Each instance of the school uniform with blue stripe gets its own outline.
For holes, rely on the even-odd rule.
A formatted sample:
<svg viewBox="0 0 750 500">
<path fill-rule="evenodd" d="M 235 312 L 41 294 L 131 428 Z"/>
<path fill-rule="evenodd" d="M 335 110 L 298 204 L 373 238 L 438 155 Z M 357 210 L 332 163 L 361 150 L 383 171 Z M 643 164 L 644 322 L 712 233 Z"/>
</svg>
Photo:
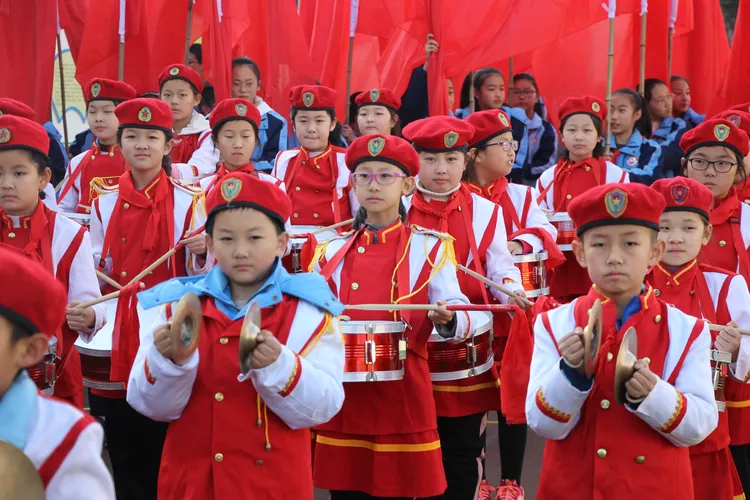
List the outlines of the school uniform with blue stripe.
<svg viewBox="0 0 750 500">
<path fill-rule="evenodd" d="M 281 151 L 288 149 L 288 140 L 287 121 L 279 114 L 270 107 L 266 102 L 257 97 L 256 101 L 257 107 L 261 114 L 261 120 L 258 132 L 259 136 L 259 141 L 254 150 L 251 159 L 255 166 L 256 170 L 270 172 L 273 168 L 276 155 Z"/>
<path fill-rule="evenodd" d="M 688 109 L 682 117 L 686 124 L 687 130 L 694 128 L 704 122 L 707 114 L 700 114 L 695 111 L 691 108 Z"/>
<path fill-rule="evenodd" d="M 610 142 L 616 152 L 613 156 L 612 162 L 629 173 L 631 181 L 648 185 L 657 179 L 661 177 L 661 165 L 662 151 L 661 146 L 651 139 L 644 138 L 638 130 L 634 130 L 626 145 L 620 146 L 616 144 L 614 134 L 610 134 Z"/>
</svg>

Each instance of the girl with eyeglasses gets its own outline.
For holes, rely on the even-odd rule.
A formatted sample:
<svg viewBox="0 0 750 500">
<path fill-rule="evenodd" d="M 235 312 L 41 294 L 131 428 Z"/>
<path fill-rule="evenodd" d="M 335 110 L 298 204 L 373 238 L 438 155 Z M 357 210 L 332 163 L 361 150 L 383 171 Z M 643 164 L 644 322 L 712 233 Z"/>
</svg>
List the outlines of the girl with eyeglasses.
<svg viewBox="0 0 750 500">
<path fill-rule="evenodd" d="M 561 124 L 560 130 L 565 151 L 555 167 L 544 172 L 538 180 L 537 187 L 540 194 L 538 199 L 540 207 L 556 213 L 567 212 L 569 202 L 594 187 L 604 184 L 630 182 L 629 174 L 616 165 L 603 158 L 602 127 L 608 112 L 603 101 L 590 96 L 577 98 L 569 98 L 561 106 L 558 115 Z M 587 293 L 592 284 L 586 272 L 581 268 L 572 252 L 565 252 L 567 262 L 556 268 L 549 279 L 551 295 L 563 302 L 567 302 L 576 297 Z"/>
<path fill-rule="evenodd" d="M 672 117 L 673 110 L 674 96 L 665 82 L 660 79 L 645 79 L 644 88 L 644 97 L 647 104 L 652 123 L 652 139 L 662 146 L 668 145 L 672 143 L 678 143 L 681 136 L 687 128 L 685 121 L 681 118 Z"/>
<path fill-rule="evenodd" d="M 713 232 L 707 245 L 703 246 L 698 261 L 742 276 L 747 281 L 750 277 L 750 206 L 740 202 L 735 185 L 737 180 L 745 181 L 745 172 L 742 166 L 744 157 L 750 153 L 750 142 L 746 134 L 727 119 L 713 118 L 685 133 L 679 145 L 685 152 L 683 163 L 683 173 L 689 178 L 696 180 L 710 189 L 713 195 L 710 217 Z M 750 399 L 750 385 L 734 381 L 727 376 L 724 393 L 727 404 L 731 453 L 746 492 L 750 487 L 750 425 L 750 407 L 744 403 Z"/>
<path fill-rule="evenodd" d="M 654 141 L 650 139 L 651 133 L 651 123 L 647 107 L 642 96 L 632 89 L 624 88 L 614 92 L 610 106 L 611 120 L 611 127 L 610 144 L 612 152 L 610 161 L 629 173 L 631 181 L 649 185 L 660 177 L 661 147 Z"/>
<path fill-rule="evenodd" d="M 717 114 L 712 118 L 721 118 L 729 120 L 733 123 L 750 138 L 750 113 L 747 112 L 748 106 L 740 107 L 736 106 L 731 109 Z M 740 202 L 745 204 L 750 205 L 750 182 L 747 181 L 748 176 L 750 176 L 750 155 L 743 158 L 743 169 L 745 173 L 744 178 L 738 179 L 735 185 Z"/>
<path fill-rule="evenodd" d="M 513 106 L 524 110 L 528 119 L 527 132 L 522 141 L 526 140 L 528 144 L 519 143 L 519 149 L 528 151 L 528 160 L 524 169 L 522 177 L 511 178 L 512 182 L 535 181 L 540 176 L 542 172 L 555 165 L 557 158 L 557 134 L 553 125 L 544 119 L 544 107 L 541 101 L 539 89 L 536 81 L 532 75 L 525 73 L 521 73 L 513 76 L 513 89 L 511 93 L 511 102 Z"/>
<path fill-rule="evenodd" d="M 318 427 L 313 471 L 315 487 L 331 490 L 331 500 L 358 500 L 388 498 L 427 498 L 444 494 L 446 484 L 431 381 L 427 360 L 427 343 L 434 326 L 441 337 L 459 343 L 472 333 L 472 326 L 488 321 L 484 313 L 452 312 L 441 306 L 468 302 L 457 281 L 453 240 L 448 234 L 404 224 L 406 214 L 401 199 L 414 189 L 415 177 L 420 172 L 420 160 L 412 146 L 402 138 L 377 134 L 357 138 L 346 152 L 346 162 L 350 169 L 355 192 L 361 206 L 352 232 L 335 237 L 317 248 L 313 262 L 313 270 L 320 272 L 343 304 L 379 303 L 384 304 L 438 304 L 438 310 L 386 312 L 348 310 L 346 314 L 354 321 L 404 321 L 407 325 L 406 372 L 402 379 L 384 382 L 344 383 L 345 399 L 341 411 L 329 422 Z"/>
</svg>

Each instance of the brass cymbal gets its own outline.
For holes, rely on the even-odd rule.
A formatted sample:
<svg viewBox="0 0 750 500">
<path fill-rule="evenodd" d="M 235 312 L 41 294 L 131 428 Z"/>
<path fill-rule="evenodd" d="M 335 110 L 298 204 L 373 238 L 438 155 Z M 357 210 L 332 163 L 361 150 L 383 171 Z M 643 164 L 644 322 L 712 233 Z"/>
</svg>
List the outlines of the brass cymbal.
<svg viewBox="0 0 750 500">
<path fill-rule="evenodd" d="M 619 349 L 616 361 L 615 370 L 615 379 L 614 383 L 615 399 L 618 404 L 624 405 L 626 401 L 626 392 L 625 384 L 633 375 L 635 371 L 634 365 L 637 360 L 637 334 L 634 328 L 630 327 L 625 334 Z"/>
<path fill-rule="evenodd" d="M 241 329 L 239 340 L 239 363 L 241 372 L 244 376 L 251 370 L 250 359 L 253 352 L 257 346 L 257 337 L 261 330 L 261 309 L 258 301 L 253 301 L 248 308 Z"/>
<path fill-rule="evenodd" d="M 583 337 L 584 345 L 584 365 L 586 376 L 591 377 L 595 372 L 598 365 L 600 347 L 603 327 L 602 308 L 601 302 L 598 298 L 592 307 L 589 311 L 589 320 L 587 325 L 584 329 Z"/>
<path fill-rule="evenodd" d="M 190 292 L 183 296 L 177 304 L 170 326 L 170 333 L 172 348 L 172 358 L 175 363 L 179 365 L 184 364 L 193 353 L 197 349 L 203 322 L 200 300 L 194 293 Z"/>
</svg>

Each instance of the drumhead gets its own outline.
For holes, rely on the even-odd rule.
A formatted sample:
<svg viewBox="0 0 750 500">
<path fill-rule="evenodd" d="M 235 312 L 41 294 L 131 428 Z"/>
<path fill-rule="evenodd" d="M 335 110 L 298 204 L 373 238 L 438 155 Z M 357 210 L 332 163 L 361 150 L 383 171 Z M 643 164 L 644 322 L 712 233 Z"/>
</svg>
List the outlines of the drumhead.
<svg viewBox="0 0 750 500">
<path fill-rule="evenodd" d="M 80 337 L 76 340 L 75 345 L 79 352 L 84 355 L 99 357 L 107 357 L 111 356 L 112 342 L 112 336 L 116 319 L 117 299 L 112 299 L 104 303 L 107 309 L 106 320 L 106 324 L 96 334 L 88 344 Z M 147 310 L 142 308 L 139 303 L 137 307 L 141 334 L 152 325 L 158 315 L 160 308 L 156 307 Z"/>
<path fill-rule="evenodd" d="M 567 212 L 558 212 L 548 215 L 548 220 L 551 222 L 572 222 L 572 220 L 568 214 Z"/>
<path fill-rule="evenodd" d="M 403 333 L 405 329 L 405 325 L 403 322 L 385 321 L 340 321 L 340 329 L 342 334 L 365 334 L 369 333 L 378 334 Z M 372 325 L 372 332 L 368 331 L 369 325 Z"/>
<path fill-rule="evenodd" d="M 525 254 L 517 255 L 513 257 L 515 263 L 527 263 L 540 262 L 548 260 L 548 251 L 541 251 L 535 254 Z"/>
</svg>

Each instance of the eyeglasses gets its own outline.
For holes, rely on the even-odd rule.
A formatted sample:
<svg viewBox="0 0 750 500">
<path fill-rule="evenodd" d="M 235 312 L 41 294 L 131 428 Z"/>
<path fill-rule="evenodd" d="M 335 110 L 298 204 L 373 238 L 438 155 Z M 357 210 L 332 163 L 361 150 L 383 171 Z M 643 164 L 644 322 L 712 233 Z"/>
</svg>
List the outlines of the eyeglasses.
<svg viewBox="0 0 750 500">
<path fill-rule="evenodd" d="M 533 96 L 536 92 L 536 90 L 532 89 L 527 89 L 521 90 L 513 89 L 512 92 L 514 95 L 519 96 L 529 97 Z"/>
<path fill-rule="evenodd" d="M 709 166 L 713 166 L 714 170 L 718 173 L 728 173 L 732 168 L 737 166 L 737 163 L 732 162 L 723 160 L 719 161 L 712 161 L 701 159 L 695 158 L 697 159 L 689 159 L 688 162 L 692 168 L 698 171 L 705 171 Z"/>
<path fill-rule="evenodd" d="M 501 142 L 489 143 L 486 146 L 488 147 L 497 145 L 502 147 L 503 151 L 507 152 L 514 151 L 518 151 L 519 146 L 519 142 L 514 140 L 515 141 L 505 141 Z"/>
<path fill-rule="evenodd" d="M 362 186 L 369 186 L 375 179 L 379 185 L 390 185 L 394 183 L 397 178 L 404 178 L 409 176 L 403 173 L 389 172 L 370 173 L 359 172 L 350 174 L 352 181 L 355 185 Z"/>
</svg>

